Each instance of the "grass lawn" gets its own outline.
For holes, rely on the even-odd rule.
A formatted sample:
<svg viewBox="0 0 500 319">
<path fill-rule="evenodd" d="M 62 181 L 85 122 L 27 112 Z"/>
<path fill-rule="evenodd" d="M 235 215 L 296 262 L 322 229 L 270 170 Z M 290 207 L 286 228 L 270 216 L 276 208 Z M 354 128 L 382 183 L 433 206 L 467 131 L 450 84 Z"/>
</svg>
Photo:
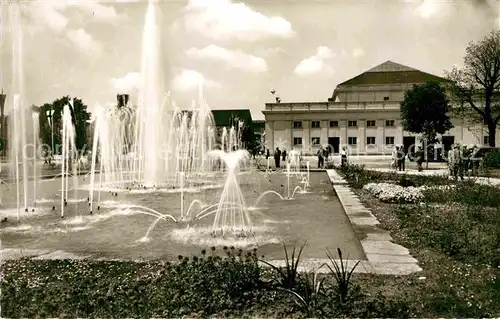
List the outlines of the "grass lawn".
<svg viewBox="0 0 500 319">
<path fill-rule="evenodd" d="M 330 274 L 317 276 L 297 273 L 296 266 L 300 261 L 300 246 L 292 256 L 289 246 L 287 253 L 290 266 L 279 270 L 263 266 L 257 261 L 261 258 L 257 251 L 243 252 L 230 247 L 224 249 L 224 257 L 210 249 L 190 258 L 179 256 L 178 261 L 170 263 L 165 261 L 137 262 L 82 260 L 37 260 L 23 259 L 4 263 L 2 269 L 1 293 L 2 317 L 180 317 L 283 317 L 290 318 L 317 317 L 488 317 L 500 315 L 500 189 L 468 182 L 458 183 L 439 177 L 398 176 L 390 173 L 374 173 L 353 165 L 342 172 L 365 204 L 391 234 L 395 242 L 408 248 L 424 270 L 408 276 L 388 276 L 348 273 L 338 264 L 330 263 Z M 384 203 L 363 189 L 365 184 L 383 181 L 406 186 L 455 185 L 447 189 L 433 189 L 424 192 L 424 199 L 418 204 L 402 204 Z"/>
</svg>

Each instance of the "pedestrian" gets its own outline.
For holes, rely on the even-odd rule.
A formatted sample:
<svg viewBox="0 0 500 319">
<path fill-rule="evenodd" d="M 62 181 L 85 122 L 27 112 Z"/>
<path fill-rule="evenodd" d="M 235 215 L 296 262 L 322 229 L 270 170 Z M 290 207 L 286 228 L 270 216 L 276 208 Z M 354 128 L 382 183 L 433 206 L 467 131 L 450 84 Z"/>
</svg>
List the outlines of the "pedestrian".
<svg viewBox="0 0 500 319">
<path fill-rule="evenodd" d="M 347 165 L 348 158 L 347 157 L 347 151 L 345 146 L 344 146 L 341 151 L 340 153 L 341 159 L 341 166 L 343 167 Z"/>
<path fill-rule="evenodd" d="M 397 169 L 399 166 L 398 157 L 399 151 L 399 147 L 397 146 L 396 145 L 393 149 L 391 159 L 391 169 L 397 170 Z"/>
<path fill-rule="evenodd" d="M 464 178 L 463 173 L 463 154 L 461 146 L 457 143 L 455 147 L 454 153 L 455 165 L 455 177 L 458 181 L 459 176 L 462 181 L 463 181 Z"/>
<path fill-rule="evenodd" d="M 270 156 L 270 152 L 268 148 L 266 151 L 266 161 Z"/>
<path fill-rule="evenodd" d="M 282 153 L 282 160 L 284 164 L 287 158 L 287 153 L 285 148 Z"/>
<path fill-rule="evenodd" d="M 280 168 L 280 164 L 281 152 L 278 147 L 277 147 L 274 154 L 275 165 L 276 169 Z"/>
<path fill-rule="evenodd" d="M 317 167 L 319 168 L 323 168 L 324 164 L 324 154 L 323 149 L 321 146 L 316 153 L 317 157 Z"/>
<path fill-rule="evenodd" d="M 416 158 L 417 168 L 419 172 L 423 171 L 422 162 L 423 164 L 424 158 L 424 154 L 421 146 L 419 146 L 416 153 Z"/>
<path fill-rule="evenodd" d="M 406 155 L 404 151 L 403 147 L 398 147 L 397 156 L 397 160 L 398 170 L 401 171 L 405 171 L 405 159 Z"/>
<path fill-rule="evenodd" d="M 452 146 L 452 147 L 448 152 L 448 168 L 451 176 L 455 177 L 454 170 L 455 163 L 454 154 L 454 146 Z"/>
</svg>

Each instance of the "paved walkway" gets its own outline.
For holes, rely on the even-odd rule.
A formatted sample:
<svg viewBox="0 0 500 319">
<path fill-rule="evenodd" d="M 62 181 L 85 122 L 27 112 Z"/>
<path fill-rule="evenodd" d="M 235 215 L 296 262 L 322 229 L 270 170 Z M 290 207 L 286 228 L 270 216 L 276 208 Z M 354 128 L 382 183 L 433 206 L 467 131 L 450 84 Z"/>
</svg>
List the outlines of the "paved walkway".
<svg viewBox="0 0 500 319">
<path fill-rule="evenodd" d="M 384 168 L 368 168 L 369 170 L 388 173 L 392 173 L 396 172 L 398 174 L 418 175 L 423 176 L 447 176 L 451 179 L 453 178 L 449 174 L 449 170 L 445 169 L 424 170 L 420 172 L 415 169 L 408 169 L 404 171 L 396 171 L 392 169 Z M 491 185 L 500 186 L 500 178 L 476 177 L 465 177 L 465 179 L 469 179 L 473 180 L 477 183 L 485 185 Z"/>
</svg>

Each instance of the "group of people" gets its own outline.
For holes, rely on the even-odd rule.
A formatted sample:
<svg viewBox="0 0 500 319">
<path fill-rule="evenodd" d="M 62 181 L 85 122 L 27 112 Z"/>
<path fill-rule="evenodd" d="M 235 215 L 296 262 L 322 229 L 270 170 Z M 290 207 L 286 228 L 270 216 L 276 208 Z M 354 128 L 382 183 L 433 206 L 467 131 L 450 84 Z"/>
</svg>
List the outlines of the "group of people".
<svg viewBox="0 0 500 319">
<path fill-rule="evenodd" d="M 276 168 L 280 168 L 281 160 L 281 158 L 284 163 L 287 159 L 287 154 L 286 150 L 281 151 L 278 146 L 276 149 L 273 155 L 274 156 L 275 166 Z M 267 160 L 270 156 L 270 153 L 269 148 L 266 152 L 266 158 Z"/>
<path fill-rule="evenodd" d="M 280 168 L 281 162 L 285 162 L 289 161 L 291 163 L 300 164 L 300 153 L 293 151 L 290 153 L 291 158 L 288 158 L 289 156 L 285 150 L 281 151 L 278 146 L 275 150 L 273 155 L 275 163 L 275 168 Z M 330 149 L 328 147 L 320 146 L 316 153 L 317 159 L 317 168 L 324 168 L 325 164 L 328 160 L 331 153 Z M 340 152 L 341 161 L 341 165 L 343 166 L 347 165 L 347 150 L 344 146 Z M 266 160 L 271 156 L 269 149 L 266 152 Z"/>
<path fill-rule="evenodd" d="M 470 170 L 475 175 L 479 169 L 480 161 L 474 157 L 479 149 L 477 146 L 469 147 L 465 145 L 456 144 L 446 154 L 447 158 L 448 168 L 451 176 L 455 177 L 456 179 L 461 178 L 463 181 L 464 174 L 468 174 Z M 392 168 L 404 172 L 406 159 L 409 155 L 403 146 L 396 146 L 392 153 L 392 161 L 391 166 Z M 413 159 L 417 165 L 418 171 L 423 171 L 422 164 L 424 161 L 424 151 L 420 145 L 413 156 Z"/>
<path fill-rule="evenodd" d="M 401 171 L 405 171 L 406 163 L 406 159 L 408 156 L 408 154 L 403 146 L 395 146 L 395 147 L 392 153 L 392 158 L 391 167 L 397 170 Z M 423 171 L 422 163 L 424 162 L 424 153 L 421 146 L 419 146 L 416 151 L 413 158 L 417 165 L 418 171 Z"/>
<path fill-rule="evenodd" d="M 480 164 L 480 159 L 476 159 L 476 155 L 479 148 L 478 146 L 467 147 L 467 145 L 461 145 L 457 143 L 448 151 L 447 157 L 450 174 L 452 176 L 456 179 L 464 179 L 464 174 L 468 174 L 470 170 L 473 175 L 477 174 Z"/>
<path fill-rule="evenodd" d="M 331 155 L 331 150 L 330 148 L 321 146 L 318 150 L 316 154 L 318 159 L 318 168 L 324 168 L 325 164 L 328 160 L 330 153 Z M 340 152 L 341 162 L 341 166 L 345 166 L 347 163 L 347 148 L 344 146 Z"/>
</svg>

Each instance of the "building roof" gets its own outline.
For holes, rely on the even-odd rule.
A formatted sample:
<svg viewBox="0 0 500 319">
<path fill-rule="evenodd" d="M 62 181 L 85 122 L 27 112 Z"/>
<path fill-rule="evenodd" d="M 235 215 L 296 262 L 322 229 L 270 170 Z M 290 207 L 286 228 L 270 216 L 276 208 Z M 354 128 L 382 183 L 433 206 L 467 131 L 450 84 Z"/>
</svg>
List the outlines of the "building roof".
<svg viewBox="0 0 500 319">
<path fill-rule="evenodd" d="M 233 118 L 237 118 L 242 121 L 246 123 L 252 123 L 251 113 L 249 109 L 221 109 L 219 110 L 211 110 L 214 118 L 215 125 L 219 127 L 222 126 L 228 127 L 232 125 Z"/>
<path fill-rule="evenodd" d="M 442 82 L 447 80 L 443 78 L 400 64 L 391 61 L 387 61 L 359 75 L 337 85 L 340 86 L 365 85 L 378 85 L 424 83 L 428 81 L 437 81 Z"/>
<path fill-rule="evenodd" d="M 254 120 L 252 124 L 254 131 L 264 130 L 265 128 L 265 120 Z"/>
</svg>

